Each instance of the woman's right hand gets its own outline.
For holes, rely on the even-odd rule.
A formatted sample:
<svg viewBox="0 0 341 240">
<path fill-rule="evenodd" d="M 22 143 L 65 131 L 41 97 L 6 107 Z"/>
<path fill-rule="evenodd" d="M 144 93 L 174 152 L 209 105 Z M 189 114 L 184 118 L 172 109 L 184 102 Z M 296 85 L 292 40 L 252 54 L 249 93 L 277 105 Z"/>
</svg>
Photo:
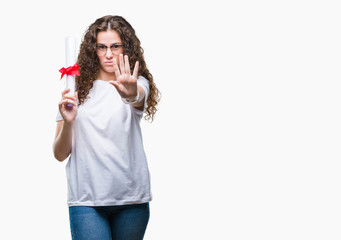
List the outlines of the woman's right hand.
<svg viewBox="0 0 341 240">
<path fill-rule="evenodd" d="M 64 122 L 70 123 L 74 122 L 75 119 L 77 115 L 78 105 L 78 95 L 76 91 L 74 96 L 73 96 L 66 94 L 71 91 L 69 90 L 71 89 L 64 89 L 66 90 L 62 91 L 62 99 L 59 103 L 59 109 L 60 113 L 63 118 Z M 73 107 L 71 108 L 67 107 L 68 104 L 72 104 Z"/>
</svg>

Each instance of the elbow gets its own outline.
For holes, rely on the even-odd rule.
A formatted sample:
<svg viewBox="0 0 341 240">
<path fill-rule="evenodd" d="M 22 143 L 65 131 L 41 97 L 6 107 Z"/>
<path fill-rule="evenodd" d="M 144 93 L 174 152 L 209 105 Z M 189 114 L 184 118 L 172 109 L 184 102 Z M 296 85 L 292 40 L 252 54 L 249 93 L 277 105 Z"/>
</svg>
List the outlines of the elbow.
<svg viewBox="0 0 341 240">
<path fill-rule="evenodd" d="M 64 154 L 56 149 L 55 143 L 53 146 L 53 151 L 54 157 L 57 161 L 62 162 L 67 158 L 69 154 Z"/>
<path fill-rule="evenodd" d="M 63 155 L 56 153 L 58 152 L 54 152 L 54 156 L 57 161 L 62 162 L 68 157 L 66 156 L 61 156 Z"/>
<path fill-rule="evenodd" d="M 66 158 L 61 157 L 57 155 L 55 155 L 55 159 L 60 162 L 63 162 Z"/>
</svg>

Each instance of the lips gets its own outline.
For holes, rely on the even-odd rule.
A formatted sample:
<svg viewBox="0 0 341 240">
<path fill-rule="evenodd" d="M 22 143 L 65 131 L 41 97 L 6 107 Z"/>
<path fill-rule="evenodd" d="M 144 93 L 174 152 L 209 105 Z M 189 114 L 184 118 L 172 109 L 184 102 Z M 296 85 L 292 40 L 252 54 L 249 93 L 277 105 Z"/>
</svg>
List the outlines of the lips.
<svg viewBox="0 0 341 240">
<path fill-rule="evenodd" d="M 105 65 L 113 65 L 113 61 L 107 61 L 103 63 L 107 64 Z"/>
</svg>

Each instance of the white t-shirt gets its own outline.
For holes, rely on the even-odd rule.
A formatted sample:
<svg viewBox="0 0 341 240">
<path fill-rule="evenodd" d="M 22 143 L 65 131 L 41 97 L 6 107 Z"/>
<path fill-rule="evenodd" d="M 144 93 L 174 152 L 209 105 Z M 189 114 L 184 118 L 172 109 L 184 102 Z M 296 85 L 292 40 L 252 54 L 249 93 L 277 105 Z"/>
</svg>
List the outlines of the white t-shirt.
<svg viewBox="0 0 341 240">
<path fill-rule="evenodd" d="M 146 156 L 144 150 L 140 125 L 140 121 L 143 115 L 143 111 L 138 110 L 128 104 L 124 104 L 115 87 L 103 80 L 96 80 L 88 95 L 90 98 L 86 100 L 83 104 L 79 106 L 77 116 L 74 123 L 73 132 L 72 150 L 66 167 L 66 171 L 68 186 L 68 206 L 105 206 L 120 205 L 144 203 L 152 200 L 150 189 L 150 178 Z M 149 85 L 148 80 L 141 76 L 138 79 L 138 85 L 143 88 L 147 97 L 149 93 Z M 57 122 L 63 119 L 58 111 Z"/>
</svg>

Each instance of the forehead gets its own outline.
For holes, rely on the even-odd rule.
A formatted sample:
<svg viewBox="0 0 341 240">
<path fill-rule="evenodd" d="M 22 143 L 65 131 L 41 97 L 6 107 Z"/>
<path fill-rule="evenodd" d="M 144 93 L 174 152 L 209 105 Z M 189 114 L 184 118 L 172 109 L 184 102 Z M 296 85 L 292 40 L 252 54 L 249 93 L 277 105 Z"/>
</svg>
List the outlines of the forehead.
<svg viewBox="0 0 341 240">
<path fill-rule="evenodd" d="M 120 43 L 121 43 L 121 39 L 118 33 L 114 30 L 109 30 L 105 31 L 102 31 L 97 34 L 97 43 L 107 44 Z"/>
</svg>

